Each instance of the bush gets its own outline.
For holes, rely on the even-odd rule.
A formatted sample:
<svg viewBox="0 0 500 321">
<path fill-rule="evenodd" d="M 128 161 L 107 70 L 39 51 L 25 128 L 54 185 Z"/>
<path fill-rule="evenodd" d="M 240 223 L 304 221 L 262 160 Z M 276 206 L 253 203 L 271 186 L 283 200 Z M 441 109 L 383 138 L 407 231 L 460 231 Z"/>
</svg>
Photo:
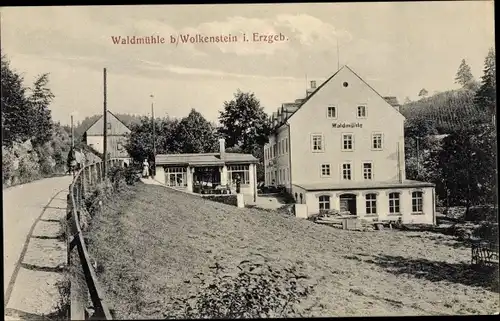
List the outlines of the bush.
<svg viewBox="0 0 500 321">
<path fill-rule="evenodd" d="M 285 203 L 288 204 L 292 204 L 296 203 L 296 201 L 293 195 L 285 190 L 285 191 L 280 193 L 282 194 L 280 195 Z"/>
<path fill-rule="evenodd" d="M 276 270 L 270 266 L 242 261 L 239 266 L 240 272 L 236 275 L 222 275 L 218 271 L 221 267 L 216 263 L 214 275 L 211 282 L 207 282 L 199 277 L 202 283 L 202 289 L 199 293 L 186 297 L 174 298 L 166 314 L 166 318 L 200 319 L 205 318 L 226 318 L 230 319 L 243 318 L 268 318 L 301 316 L 295 305 L 299 303 L 312 292 L 312 285 L 301 285 L 301 279 L 308 279 L 305 275 L 298 274 L 295 267 Z"/>
<path fill-rule="evenodd" d="M 483 222 L 479 227 L 474 230 L 473 235 L 474 236 L 483 240 L 491 242 L 495 244 L 498 244 L 499 237 L 499 233 L 498 224 L 489 222 Z"/>
<path fill-rule="evenodd" d="M 109 171 L 109 176 L 111 181 L 116 189 L 121 189 L 124 182 L 128 185 L 133 185 L 140 180 L 135 171 L 132 167 L 123 167 L 120 165 L 116 165 L 111 167 Z"/>
<path fill-rule="evenodd" d="M 498 219 L 497 214 L 497 210 L 495 207 L 491 206 L 474 206 L 476 207 L 471 207 L 467 213 L 465 215 L 465 220 L 467 221 L 478 222 L 482 221 L 497 222 Z"/>
<path fill-rule="evenodd" d="M 232 195 L 215 195 L 203 196 L 204 199 L 207 199 L 213 201 L 230 205 L 237 206 L 237 196 L 234 194 L 230 194 Z"/>
</svg>

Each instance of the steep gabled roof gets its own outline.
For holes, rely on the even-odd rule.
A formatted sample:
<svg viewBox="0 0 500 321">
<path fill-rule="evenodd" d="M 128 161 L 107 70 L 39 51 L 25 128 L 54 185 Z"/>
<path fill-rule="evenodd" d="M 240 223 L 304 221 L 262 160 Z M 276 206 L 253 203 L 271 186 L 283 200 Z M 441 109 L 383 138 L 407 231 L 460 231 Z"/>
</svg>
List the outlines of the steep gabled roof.
<svg viewBox="0 0 500 321">
<path fill-rule="evenodd" d="M 109 110 L 106 111 L 110 114 L 126 127 L 127 129 L 131 130 L 122 120 Z M 87 127 L 84 132 L 85 133 L 93 126 L 102 118 L 103 118 L 103 115 L 102 115 L 99 117 L 93 122 L 88 126 Z"/>
<path fill-rule="evenodd" d="M 285 120 L 286 121 L 288 120 L 299 110 L 318 92 L 329 82 L 342 70 L 346 68 L 350 71 L 358 78 L 369 88 L 385 101 L 393 107 L 395 107 L 387 101 L 386 97 L 384 97 L 379 93 L 347 65 L 343 65 L 342 67 L 326 80 L 318 87 L 311 94 L 305 98 L 300 100 L 298 99 L 295 101 L 301 101 L 301 102 L 296 110 L 289 115 Z M 282 122 L 275 128 L 278 129 L 286 123 Z M 399 113 L 404 117 L 400 112 L 399 110 L 395 110 Z"/>
</svg>

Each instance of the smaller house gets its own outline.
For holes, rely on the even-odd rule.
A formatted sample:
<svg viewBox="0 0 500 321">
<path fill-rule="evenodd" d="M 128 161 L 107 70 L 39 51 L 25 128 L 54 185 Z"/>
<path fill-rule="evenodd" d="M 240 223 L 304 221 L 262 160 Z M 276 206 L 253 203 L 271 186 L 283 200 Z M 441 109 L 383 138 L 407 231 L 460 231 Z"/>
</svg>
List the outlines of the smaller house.
<svg viewBox="0 0 500 321">
<path fill-rule="evenodd" d="M 124 147 L 127 141 L 127 136 L 131 131 L 126 124 L 121 121 L 118 117 L 108 110 L 107 113 L 107 147 L 108 155 L 112 158 L 122 159 L 123 163 L 130 164 L 131 158 L 130 156 Z M 83 138 L 86 145 L 102 155 L 103 151 L 104 137 L 104 123 L 103 116 L 100 116 L 85 132 Z"/>
<path fill-rule="evenodd" d="M 251 198 L 255 201 L 257 194 L 256 164 L 260 161 L 251 154 L 231 153 L 225 153 L 225 139 L 219 139 L 220 149 L 219 153 L 175 154 L 161 154 L 156 156 L 155 161 L 155 179 L 165 185 L 178 189 L 196 193 L 208 194 L 230 192 L 233 194 L 236 192 L 236 183 L 239 177 L 241 193 L 246 196 Z"/>
</svg>

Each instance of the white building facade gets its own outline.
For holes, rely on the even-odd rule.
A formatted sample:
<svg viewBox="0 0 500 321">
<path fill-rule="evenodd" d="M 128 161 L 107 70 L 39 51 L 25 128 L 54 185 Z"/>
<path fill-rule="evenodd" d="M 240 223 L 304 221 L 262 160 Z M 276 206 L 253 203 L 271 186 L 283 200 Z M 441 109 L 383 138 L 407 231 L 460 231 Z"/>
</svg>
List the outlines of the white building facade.
<svg viewBox="0 0 500 321">
<path fill-rule="evenodd" d="M 306 204 L 308 215 L 314 215 L 323 210 L 336 209 L 342 211 L 348 211 L 362 218 L 383 220 L 388 219 L 400 219 L 405 223 L 435 224 L 435 193 L 433 184 L 406 179 L 404 152 L 404 117 L 399 111 L 399 106 L 393 97 L 383 97 L 379 94 L 349 67 L 344 66 L 317 88 L 313 81 L 305 99 L 298 99 L 293 103 L 284 104 L 272 117 L 275 124 L 275 130 L 264 147 L 265 180 L 267 185 L 283 185 L 295 198 L 297 203 Z"/>
</svg>

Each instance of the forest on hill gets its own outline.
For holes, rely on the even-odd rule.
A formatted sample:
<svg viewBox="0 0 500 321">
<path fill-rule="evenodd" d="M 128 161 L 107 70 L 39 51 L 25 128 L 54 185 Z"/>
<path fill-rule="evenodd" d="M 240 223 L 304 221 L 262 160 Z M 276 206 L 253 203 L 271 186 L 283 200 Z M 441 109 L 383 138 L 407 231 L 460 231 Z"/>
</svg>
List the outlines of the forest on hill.
<svg viewBox="0 0 500 321">
<path fill-rule="evenodd" d="M 434 94 L 428 98 L 426 89 L 421 89 L 421 99 L 414 102 L 406 102 L 401 111 L 406 118 L 405 125 L 405 147 L 406 175 L 408 179 L 432 182 L 436 185 L 437 206 L 463 206 L 468 214 L 470 208 L 477 205 L 497 206 L 497 169 L 496 160 L 497 156 L 496 111 L 496 67 L 495 52 L 492 47 L 485 58 L 483 73 L 480 82 L 476 82 L 464 58 L 458 69 L 455 80 L 462 88 Z"/>
<path fill-rule="evenodd" d="M 472 74 L 470 67 L 463 58 L 457 70 L 455 78 L 455 83 L 460 85 L 461 88 L 442 92 L 438 92 L 428 97 L 428 92 L 424 87 L 419 93 L 420 100 L 415 101 L 411 101 L 407 98 L 400 110 L 407 120 L 407 127 L 415 127 L 417 124 L 422 127 L 426 127 L 433 134 L 448 134 L 465 129 L 473 123 L 482 123 L 491 119 L 492 115 L 496 115 L 496 75 L 495 54 L 492 48 L 485 59 L 484 72 L 481 81 L 477 81 Z M 413 136 L 410 129 L 410 136 Z"/>
<path fill-rule="evenodd" d="M 406 117 L 408 121 L 424 121 L 428 122 L 434 126 L 437 134 L 447 134 L 459 129 L 463 129 L 470 125 L 472 119 L 486 120 L 488 116 L 486 112 L 474 103 L 476 92 L 472 90 L 463 88 L 437 93 L 429 97 L 423 98 L 417 101 L 409 102 L 403 105 L 400 112 Z"/>
</svg>

